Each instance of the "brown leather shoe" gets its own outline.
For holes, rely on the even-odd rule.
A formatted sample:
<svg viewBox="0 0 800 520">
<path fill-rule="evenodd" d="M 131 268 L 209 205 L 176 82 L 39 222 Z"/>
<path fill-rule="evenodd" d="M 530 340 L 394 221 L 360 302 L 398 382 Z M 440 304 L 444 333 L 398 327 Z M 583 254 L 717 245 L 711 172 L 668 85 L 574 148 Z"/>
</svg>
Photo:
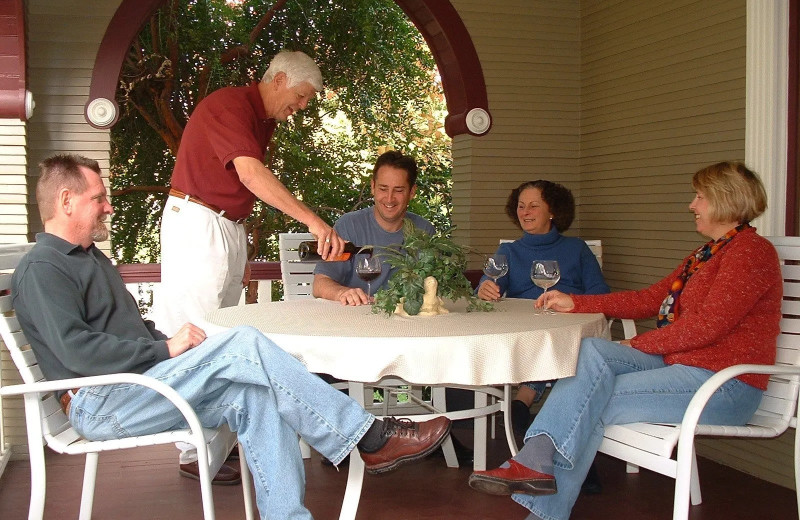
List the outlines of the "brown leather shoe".
<svg viewBox="0 0 800 520">
<path fill-rule="evenodd" d="M 470 487 L 481 492 L 496 495 L 510 495 L 514 493 L 519 493 L 531 495 L 548 495 L 557 493 L 556 481 L 554 476 L 538 472 L 510 459 L 508 468 L 498 468 L 493 470 L 473 472 L 468 481 Z"/>
<path fill-rule="evenodd" d="M 433 452 L 438 448 L 449 432 L 451 427 L 451 421 L 443 416 L 424 422 L 419 423 L 406 419 L 391 418 L 383 419 L 383 435 L 387 440 L 383 447 L 376 451 L 371 453 L 360 452 L 368 473 L 377 474 L 391 471 L 403 464 L 421 459 Z"/>
<path fill-rule="evenodd" d="M 212 480 L 212 485 L 238 485 L 241 481 L 241 476 L 238 470 L 224 463 Z M 197 461 L 185 464 L 180 464 L 179 469 L 180 475 L 186 477 L 199 480 L 199 466 Z"/>
</svg>

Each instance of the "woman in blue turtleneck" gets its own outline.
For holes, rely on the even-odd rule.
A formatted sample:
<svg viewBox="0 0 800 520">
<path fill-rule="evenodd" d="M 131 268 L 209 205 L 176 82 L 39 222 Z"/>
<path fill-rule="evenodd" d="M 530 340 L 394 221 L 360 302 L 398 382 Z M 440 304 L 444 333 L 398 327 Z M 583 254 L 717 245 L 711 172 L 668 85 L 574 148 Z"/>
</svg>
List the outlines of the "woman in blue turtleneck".
<svg viewBox="0 0 800 520">
<path fill-rule="evenodd" d="M 601 294 L 610 292 L 594 255 L 582 239 L 562 235 L 572 224 L 575 213 L 574 199 L 569 189 L 559 184 L 543 180 L 538 180 L 524 183 L 512 191 L 507 200 L 505 210 L 510 219 L 524 232 L 522 237 L 511 243 L 502 243 L 496 252 L 507 256 L 509 268 L 507 276 L 499 278 L 497 284 L 485 276 L 480 281 L 476 296 L 491 301 L 499 299 L 502 294 L 510 298 L 536 299 L 544 291 L 534 284 L 529 276 L 533 260 L 555 260 L 559 263 L 561 278 L 554 288 L 568 294 Z M 511 405 L 512 423 L 516 434 L 523 436 L 531 421 L 530 406 L 542 396 L 546 382 L 522 383 Z M 584 492 L 599 493 L 600 485 L 593 465 L 583 486 Z"/>
<path fill-rule="evenodd" d="M 496 300 L 504 293 L 506 297 L 535 299 L 542 293 L 542 289 L 534 285 L 530 277 L 531 264 L 535 260 L 555 260 L 559 262 L 561 279 L 554 288 L 569 294 L 599 294 L 611 291 L 605 282 L 595 257 L 584 241 L 575 237 L 568 237 L 561 235 L 571 226 L 575 213 L 574 198 L 567 187 L 548 181 L 539 180 L 524 183 L 512 191 L 508 198 L 505 209 L 508 216 L 524 233 L 522 237 L 512 243 L 502 243 L 496 253 L 507 255 L 509 267 L 508 275 L 500 278 L 496 284 L 484 276 L 480 282 L 477 294 L 483 300 Z"/>
</svg>

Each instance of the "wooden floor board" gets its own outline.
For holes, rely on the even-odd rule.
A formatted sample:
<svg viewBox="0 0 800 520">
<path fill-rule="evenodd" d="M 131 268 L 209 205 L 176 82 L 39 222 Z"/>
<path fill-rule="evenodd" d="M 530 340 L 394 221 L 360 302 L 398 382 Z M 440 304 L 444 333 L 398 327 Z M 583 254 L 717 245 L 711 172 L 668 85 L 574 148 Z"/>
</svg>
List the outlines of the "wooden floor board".
<svg viewBox="0 0 800 520">
<path fill-rule="evenodd" d="M 528 512 L 507 497 L 489 496 L 472 491 L 467 485 L 468 469 L 447 469 L 443 459 L 435 457 L 382 476 L 366 476 L 357 520 L 523 520 Z M 101 455 L 93 519 L 126 520 L 194 520 L 202 517 L 198 482 L 178 476 L 176 448 L 167 446 L 140 448 Z M 704 503 L 691 509 L 690 520 L 723 520 L 798 519 L 795 491 L 774 485 L 701 458 L 699 465 Z M 604 489 L 600 495 L 580 497 L 570 518 L 592 520 L 667 520 L 671 518 L 673 483 L 671 479 L 644 470 L 639 474 L 626 474 L 623 462 L 600 455 L 597 461 Z M 48 490 L 45 518 L 57 520 L 78 518 L 83 457 L 57 455 L 48 451 Z M 305 464 L 307 480 L 306 504 L 316 520 L 337 520 L 347 477 L 346 467 L 339 470 L 322 464 L 315 453 Z M 22 520 L 26 518 L 29 498 L 29 470 L 27 460 L 11 461 L 0 481 L 0 520 Z M 213 486 L 218 520 L 243 519 L 243 507 L 241 486 Z M 489 466 L 495 467 L 508 457 L 508 450 L 499 434 L 489 448 Z M 470 444 L 471 430 L 461 428 L 453 431 L 466 444 Z"/>
</svg>

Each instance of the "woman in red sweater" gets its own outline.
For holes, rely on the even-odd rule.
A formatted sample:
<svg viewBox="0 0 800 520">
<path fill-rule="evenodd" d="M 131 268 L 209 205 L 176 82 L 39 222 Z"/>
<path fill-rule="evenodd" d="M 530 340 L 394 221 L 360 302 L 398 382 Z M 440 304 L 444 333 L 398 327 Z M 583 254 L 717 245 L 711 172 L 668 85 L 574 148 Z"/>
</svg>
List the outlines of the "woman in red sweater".
<svg viewBox="0 0 800 520">
<path fill-rule="evenodd" d="M 531 512 L 526 520 L 566 520 L 580 491 L 580 486 L 602 440 L 604 425 L 637 422 L 679 423 L 694 393 L 714 372 L 739 363 L 774 364 L 782 295 L 782 279 L 777 255 L 770 242 L 759 236 L 749 223 L 766 209 L 766 194 L 758 177 L 741 163 L 721 162 L 698 171 L 691 180 L 697 195 L 688 208 L 694 213 L 697 231 L 711 240 L 687 257 L 670 275 L 646 289 L 601 295 L 571 295 L 549 290 L 535 305 L 563 312 L 601 312 L 610 317 L 639 319 L 657 315 L 657 328 L 620 343 L 592 337 L 582 341 L 575 377 L 560 379 L 526 434 L 524 449 L 496 470 L 474 472 L 469 481 L 471 487 L 487 493 L 509 495 Z M 745 425 L 759 405 L 768 375 L 743 375 L 724 384 L 709 401 L 699 422 L 728 425 Z"/>
</svg>

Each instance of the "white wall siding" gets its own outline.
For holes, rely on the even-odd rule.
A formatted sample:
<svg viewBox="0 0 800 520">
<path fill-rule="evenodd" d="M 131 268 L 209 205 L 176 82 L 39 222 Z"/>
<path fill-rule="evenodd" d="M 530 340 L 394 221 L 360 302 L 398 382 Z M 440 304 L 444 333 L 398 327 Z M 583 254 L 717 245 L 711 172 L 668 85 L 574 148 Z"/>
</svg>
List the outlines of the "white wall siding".
<svg viewBox="0 0 800 520">
<path fill-rule="evenodd" d="M 83 112 L 88 96 L 91 75 L 97 49 L 107 26 L 120 1 L 115 0 L 27 0 L 28 62 L 28 87 L 33 94 L 36 105 L 33 115 L 24 128 L 15 130 L 19 135 L 6 135 L 5 126 L 0 125 L 0 242 L 5 241 L 7 229 L 13 231 L 14 240 L 25 242 L 33 240 L 35 233 L 43 230 L 35 201 L 35 189 L 39 161 L 56 153 L 77 153 L 98 160 L 105 176 L 109 172 L 109 132 L 94 129 L 84 119 Z M 21 399 L 5 399 L 3 406 L 7 442 L 13 447 L 15 457 L 23 456 L 27 451 L 26 433 Z M 0 355 L 0 366 L 4 385 L 20 380 L 4 346 Z M 6 146 L 18 148 L 27 145 L 27 155 L 5 154 Z M 27 206 L 27 222 L 18 222 L 18 205 Z M 6 211 L 14 212 L 13 223 L 6 224 Z M 16 142 L 8 145 L 2 140 L 16 138 Z M 100 247 L 108 250 L 108 242 Z"/>
<path fill-rule="evenodd" d="M 26 166 L 27 162 L 26 124 L 20 120 L 8 119 L 0 119 L 0 244 L 19 244 L 28 242 L 28 220 Z"/>
<path fill-rule="evenodd" d="M 483 137 L 457 136 L 453 142 L 453 179 L 454 223 L 458 228 L 455 235 L 462 241 L 486 253 L 496 250 L 499 238 L 517 238 L 522 233 L 505 217 L 504 206 L 509 192 L 523 182 L 543 178 L 563 183 L 580 196 L 579 169 L 580 57 L 579 1 L 558 2 L 521 0 L 490 2 L 479 0 L 452 0 L 470 33 L 482 64 L 493 122 L 492 130 Z M 576 220 L 571 233 L 579 232 L 580 222 Z M 472 265 L 478 265 L 477 256 Z"/>
<path fill-rule="evenodd" d="M 584 237 L 603 239 L 606 278 L 614 289 L 640 288 L 667 274 L 691 250 L 705 240 L 696 233 L 688 205 L 692 200 L 691 175 L 701 167 L 726 159 L 744 159 L 746 7 L 744 1 L 685 0 L 659 3 L 588 0 L 582 1 L 582 69 L 581 170 L 582 176 L 581 221 Z"/>
</svg>

